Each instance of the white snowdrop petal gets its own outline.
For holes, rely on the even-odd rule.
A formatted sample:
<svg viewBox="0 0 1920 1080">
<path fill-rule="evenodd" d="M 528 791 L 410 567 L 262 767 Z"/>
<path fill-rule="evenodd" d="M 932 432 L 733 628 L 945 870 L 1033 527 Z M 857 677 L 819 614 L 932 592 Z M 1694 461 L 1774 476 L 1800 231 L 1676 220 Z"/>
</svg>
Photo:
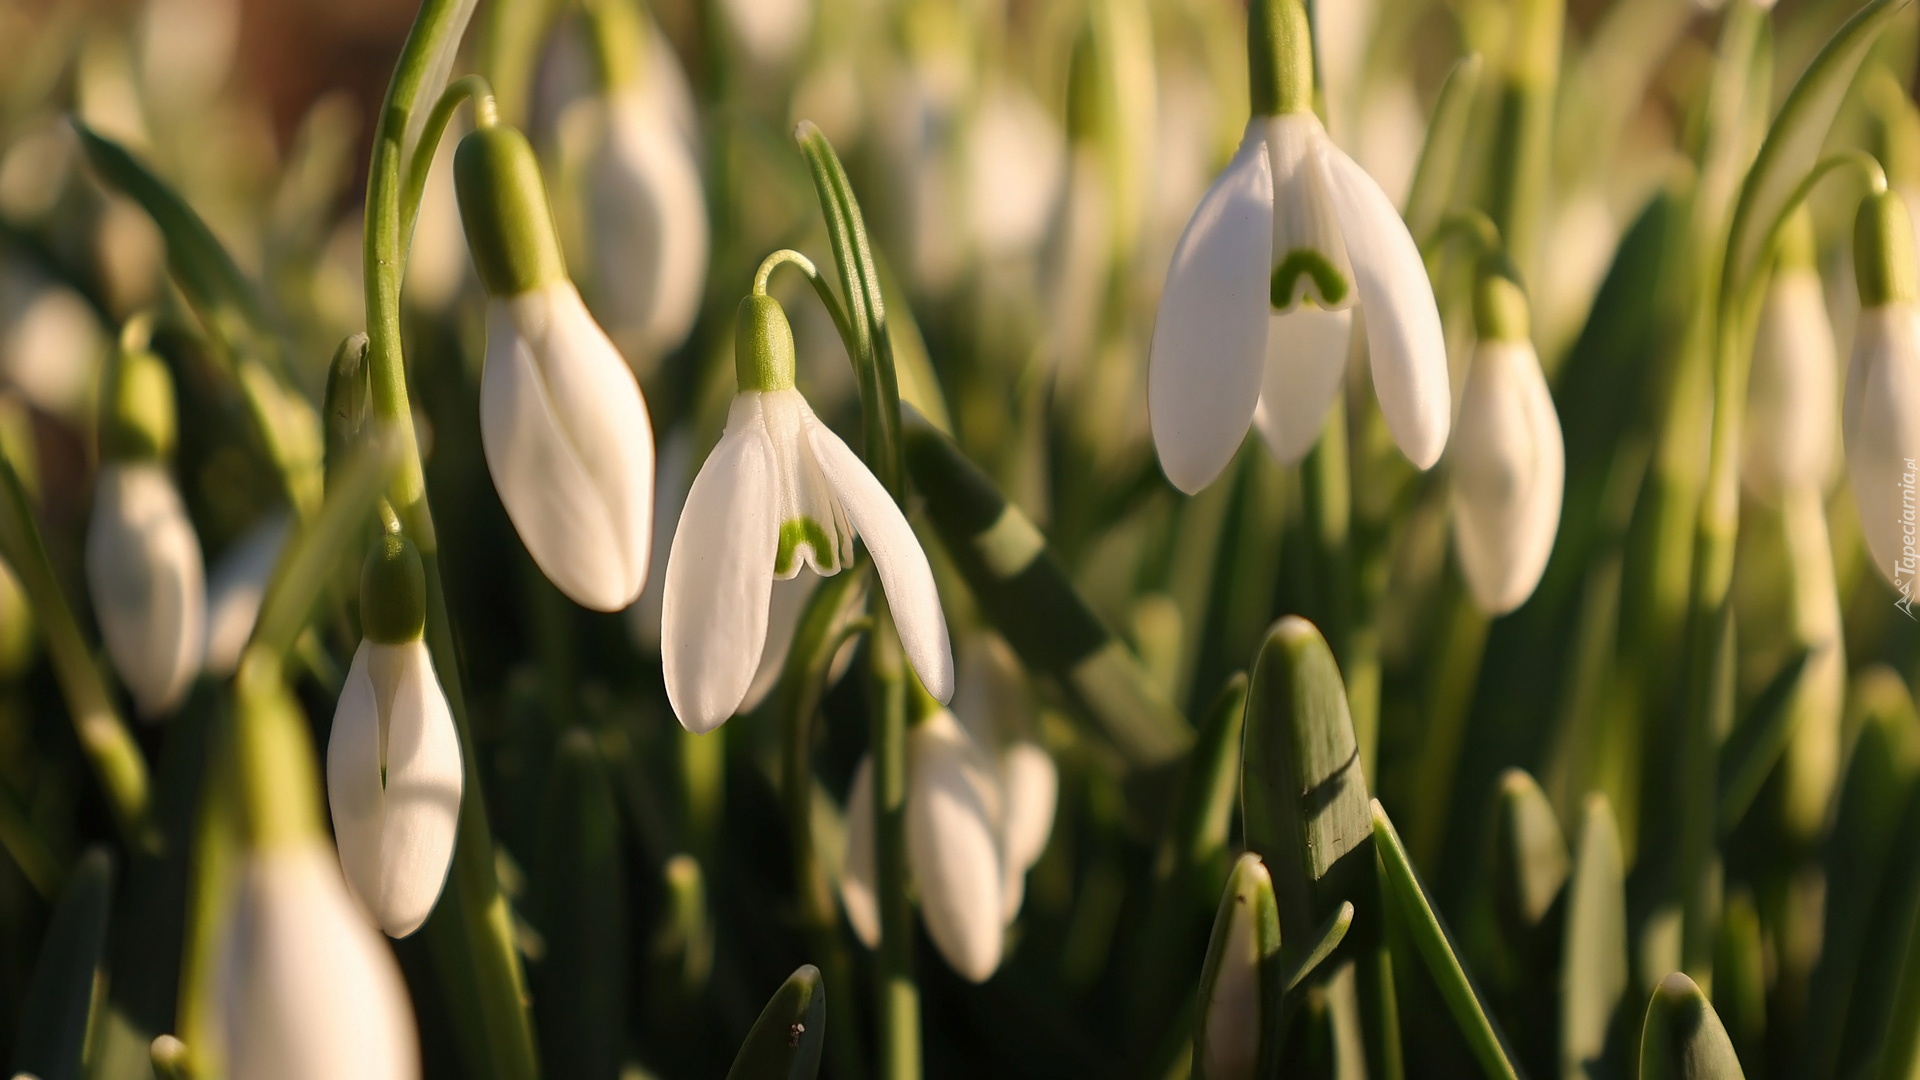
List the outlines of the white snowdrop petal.
<svg viewBox="0 0 1920 1080">
<path fill-rule="evenodd" d="M 1564 449 L 1557 415 L 1532 345 L 1522 342 L 1484 342 L 1475 350 L 1452 447 L 1453 534 L 1463 573 L 1479 607 L 1492 616 L 1518 608 L 1534 590 L 1548 560 L 1557 531 L 1564 483 Z"/>
<path fill-rule="evenodd" d="M 600 286 L 597 309 L 605 315 L 606 327 L 640 365 L 678 346 L 686 338 L 698 310 L 709 256 L 706 206 L 701 178 L 690 146 L 674 127 L 668 110 L 653 103 L 650 88 L 635 87 L 608 101 L 606 140 L 590 174 L 594 245 Z"/>
<path fill-rule="evenodd" d="M 386 815 L 381 769 L 379 701 L 368 665 L 372 644 L 363 640 L 354 654 L 338 700 L 329 733 L 326 766 L 327 799 L 342 869 L 348 888 L 377 925 L 375 906 L 379 898 L 381 836 Z"/>
<path fill-rule="evenodd" d="M 1420 254 L 1400 215 L 1376 182 L 1329 140 L 1322 139 L 1315 155 L 1325 178 L 1330 199 L 1338 212 L 1365 325 L 1375 392 L 1389 430 L 1405 456 L 1422 470 L 1432 466 L 1446 445 L 1452 411 L 1445 344 L 1435 299 Z"/>
<path fill-rule="evenodd" d="M 1148 381 L 1150 425 L 1163 470 L 1175 486 L 1191 494 L 1207 486 L 1229 462 L 1245 436 L 1259 391 L 1268 324 L 1268 288 L 1273 196 L 1262 120 L 1251 120 L 1237 154 L 1201 200 L 1176 247 L 1165 282 L 1151 342 Z"/>
<path fill-rule="evenodd" d="M 849 790 L 845 814 L 846 848 L 839 885 L 842 905 L 850 924 L 861 942 L 870 949 L 877 948 L 882 938 L 876 888 L 873 788 L 871 755 L 864 755 L 855 770 Z"/>
<path fill-rule="evenodd" d="M 1330 199 L 1325 177 L 1312 161 L 1319 146 L 1328 140 L 1324 128 L 1312 113 L 1301 113 L 1267 117 L 1267 141 L 1273 197 L 1270 256 L 1269 301 L 1276 301 L 1271 292 L 1272 276 L 1284 274 L 1287 282 L 1281 310 L 1291 311 L 1307 298 L 1323 309 L 1343 309 L 1354 304 L 1353 276 L 1338 214 Z"/>
<path fill-rule="evenodd" d="M 104 464 L 96 477 L 93 513 L 88 525 L 85 560 L 91 598 L 110 658 L 143 717 L 156 719 L 181 703 L 200 668 L 205 641 L 206 596 L 201 548 L 178 492 L 164 467 L 154 461 Z"/>
<path fill-rule="evenodd" d="M 421 926 L 433 909 L 446 879 L 454 847 L 463 783 L 461 752 L 448 701 L 435 673 L 424 640 L 374 649 L 398 649 L 402 670 L 389 716 L 385 745 L 386 817 L 381 846 L 382 891 L 376 913 L 383 929 L 393 937 L 405 937 Z"/>
<path fill-rule="evenodd" d="M 1018 912 L 1023 895 L 1025 875 L 1045 850 L 1052 828 L 1058 793 L 1058 772 L 1050 756 L 1035 742 L 1023 740 L 1013 743 L 1000 753 L 1000 769 L 1004 801 L 1002 830 L 1003 886 L 1003 919 L 1010 922 Z"/>
<path fill-rule="evenodd" d="M 809 441 L 825 477 L 840 500 L 852 526 L 867 546 L 887 597 L 905 654 L 928 692 L 943 703 L 952 699 L 955 677 L 948 630 L 930 566 L 918 540 L 892 497 L 846 444 L 826 426 L 815 421 L 808 428 Z"/>
<path fill-rule="evenodd" d="M 1313 448 L 1340 387 L 1346 364 L 1352 321 L 1351 308 L 1329 311 L 1301 304 L 1292 311 L 1274 314 L 1269 325 L 1261 389 L 1253 420 L 1271 454 L 1284 465 L 1298 462 Z"/>
<path fill-rule="evenodd" d="M 616 611 L 634 601 L 645 581 L 651 539 L 653 443 L 646 407 L 632 373 L 584 307 L 570 281 L 561 281 L 518 297 L 489 300 L 487 352 L 481 390 L 482 443 L 490 473 L 515 529 L 544 574 L 575 602 L 595 610 Z"/>
<path fill-rule="evenodd" d="M 909 736 L 910 773 L 906 809 L 908 857 L 928 933 L 938 950 L 958 974 L 976 983 L 985 981 L 999 965 L 1003 944 L 1003 892 L 998 831 L 998 797 L 988 764 L 952 715 L 943 709 L 914 727 Z"/>
<path fill-rule="evenodd" d="M 1916 511 L 1916 460 L 1920 458 L 1920 307 L 1898 304 L 1867 309 L 1860 314 L 1846 386 L 1843 421 L 1849 480 L 1859 514 L 1861 529 L 1876 571 L 1886 580 L 1912 597 L 1917 569 L 1914 536 Z"/>
<path fill-rule="evenodd" d="M 766 639 L 777 528 L 774 512 L 774 455 L 761 420 L 757 395 L 737 395 L 724 437 L 696 476 L 672 542 L 662 600 L 662 661 L 667 694 L 682 725 L 698 735 L 713 730 L 733 715 L 752 682 Z"/>
<path fill-rule="evenodd" d="M 770 601 L 767 635 L 757 670 L 737 711 L 745 713 L 755 709 L 777 685 L 807 603 L 821 579 L 817 574 L 804 571 L 789 579 L 774 580 Z"/>
<path fill-rule="evenodd" d="M 412 1080 L 420 1075 L 419 1057 L 411 1005 L 395 959 L 346 894 L 330 852 L 319 843 L 254 853 L 242 865 L 237 905 L 228 927 L 219 991 L 228 1075 L 234 1080 L 335 1080 L 348 1076 L 370 1080 Z"/>
<path fill-rule="evenodd" d="M 1797 267 L 1778 270 L 1770 280 L 1761 310 L 1750 377 L 1742 476 L 1749 491 L 1773 503 L 1787 491 L 1804 488 L 1823 489 L 1831 475 L 1838 413 L 1836 350 L 1820 277 L 1811 268 Z"/>
</svg>

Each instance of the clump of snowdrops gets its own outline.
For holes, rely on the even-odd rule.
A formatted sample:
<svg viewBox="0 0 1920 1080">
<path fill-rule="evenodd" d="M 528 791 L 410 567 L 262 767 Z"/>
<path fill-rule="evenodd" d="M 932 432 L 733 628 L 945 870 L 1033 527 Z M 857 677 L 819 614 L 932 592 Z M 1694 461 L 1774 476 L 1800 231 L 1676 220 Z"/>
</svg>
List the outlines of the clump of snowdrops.
<svg viewBox="0 0 1920 1080">
<path fill-rule="evenodd" d="M 1916 619 L 1920 284 L 1911 200 L 1920 197 L 1920 18 L 1908 2 L 1321 0 L 422 0 L 377 111 L 324 94 L 276 132 L 241 52 L 237 0 L 0 7 L 0 1043 L 18 1074 L 66 1078 L 760 1077 L 1908 1077 L 1920 1074 L 1920 619 Z"/>
</svg>

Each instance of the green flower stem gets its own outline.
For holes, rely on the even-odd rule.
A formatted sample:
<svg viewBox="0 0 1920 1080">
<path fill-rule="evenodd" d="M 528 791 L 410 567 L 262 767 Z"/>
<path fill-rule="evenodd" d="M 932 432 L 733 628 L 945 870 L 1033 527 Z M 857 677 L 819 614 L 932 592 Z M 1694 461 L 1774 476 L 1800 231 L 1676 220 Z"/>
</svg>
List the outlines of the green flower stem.
<svg viewBox="0 0 1920 1080">
<path fill-rule="evenodd" d="M 146 851 L 159 840 L 149 821 L 151 790 L 147 762 L 115 702 L 73 615 L 54 570 L 23 485 L 9 458 L 0 452 L 0 557 L 12 567 L 35 613 L 80 746 L 98 780 L 129 851 Z"/>
<path fill-rule="evenodd" d="M 876 963 L 879 1065 L 877 1074 L 885 1080 L 918 1080 L 922 1073 L 919 993 L 913 971 L 914 934 L 906 852 L 907 724 L 908 674 L 884 592 L 873 596 L 874 631 L 869 639 L 870 673 L 869 695 L 872 766 L 876 888 L 882 934 Z"/>
<path fill-rule="evenodd" d="M 491 128 L 499 123 L 500 111 L 491 86 L 483 77 L 469 74 L 453 81 L 434 104 L 423 130 L 420 146 L 408 166 L 401 204 L 402 222 L 400 233 L 404 243 L 410 243 L 424 191 L 435 157 L 435 151 L 455 111 L 463 101 L 472 100 L 475 128 Z"/>
<path fill-rule="evenodd" d="M 438 546 L 408 401 L 400 322 L 400 296 L 406 244 L 401 185 L 407 169 L 405 138 L 420 97 L 435 60 L 457 44 L 467 11 L 459 0 L 424 0 L 392 78 L 375 135 L 369 174 L 364 265 L 372 412 L 393 426 L 403 450 L 389 489 L 392 504 L 422 556 L 427 592 L 427 644 L 460 733 L 465 779 L 454 858 L 446 888 L 426 927 L 429 947 L 460 1043 L 468 1075 L 503 1080 L 522 1080 L 540 1075 L 509 911 L 494 874 L 492 838 L 438 560 Z M 429 160 L 435 147 L 424 139 L 413 153 Z"/>
<path fill-rule="evenodd" d="M 1558 83 L 1566 0 L 1524 0 L 1516 4 L 1506 68 L 1501 89 L 1498 121 L 1489 173 L 1488 208 L 1521 268 L 1525 281 L 1536 277 L 1539 238 L 1552 151 L 1554 109 Z"/>
</svg>

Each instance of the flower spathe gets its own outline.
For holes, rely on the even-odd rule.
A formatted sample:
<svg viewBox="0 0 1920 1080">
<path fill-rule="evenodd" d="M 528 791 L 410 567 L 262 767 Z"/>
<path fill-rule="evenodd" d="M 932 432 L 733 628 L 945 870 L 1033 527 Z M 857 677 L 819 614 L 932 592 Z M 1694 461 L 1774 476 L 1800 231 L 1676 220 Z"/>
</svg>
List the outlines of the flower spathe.
<svg viewBox="0 0 1920 1080">
<path fill-rule="evenodd" d="M 651 540 L 654 445 L 648 412 L 633 373 L 588 311 L 566 272 L 537 163 L 524 136 L 510 128 L 482 126 L 464 138 L 455 156 L 455 179 L 470 250 L 488 295 L 487 344 L 481 388 L 480 417 L 484 457 L 507 514 L 537 566 L 570 600 L 595 610 L 618 611 L 633 602 L 646 582 Z"/>
<path fill-rule="evenodd" d="M 667 694 L 682 725 L 700 735 L 731 718 L 747 695 L 767 641 L 773 580 L 793 578 L 803 566 L 825 577 L 837 573 L 851 562 L 855 535 L 864 541 L 886 594 L 905 654 L 928 690 L 943 702 L 951 697 L 954 679 L 947 627 L 927 557 L 895 501 L 854 452 L 816 417 L 792 382 L 792 334 L 776 303 L 761 294 L 743 303 L 739 349 L 765 347 L 747 340 L 751 319 L 772 335 L 773 367 L 756 376 L 750 360 L 740 360 L 742 389 L 732 401 L 724 434 L 694 480 L 670 548 L 662 605 L 662 660 Z"/>
<path fill-rule="evenodd" d="M 205 643 L 205 586 L 201 547 L 174 482 L 160 461 L 133 461 L 104 463 L 96 477 L 93 509 L 86 540 L 86 571 L 94 608 L 112 663 L 143 717 L 155 718 L 177 708 L 200 669 Z"/>
<path fill-rule="evenodd" d="M 221 1013 L 227 1074 L 233 1080 L 411 1080 L 419 1076 L 419 1057 L 411 1005 L 396 962 L 343 889 L 339 871 L 323 842 L 318 840 L 249 853 L 240 867 L 238 900 L 227 933 L 221 990 Z"/>
<path fill-rule="evenodd" d="M 333 718 L 326 763 L 328 800 L 343 870 L 351 892 L 385 933 L 397 938 L 413 934 L 431 913 L 445 882 L 454 848 L 463 783 L 462 757 L 447 698 L 435 674 L 423 639 L 391 644 L 363 640 L 355 654 Z"/>
<path fill-rule="evenodd" d="M 1911 599 L 1920 562 L 1917 556 L 1920 511 L 1920 385 L 1920 285 L 1915 270 L 1915 247 L 1908 212 L 1898 196 L 1890 192 L 1868 196 L 1861 205 L 1855 236 L 1856 275 L 1862 302 L 1844 394 L 1843 427 L 1849 479 L 1859 515 L 1861 530 L 1877 572 Z"/>
<path fill-rule="evenodd" d="M 1234 158 L 1205 194 L 1174 251 L 1151 342 L 1148 388 L 1151 426 L 1163 468 L 1174 485 L 1191 494 L 1207 486 L 1228 463 L 1257 414 L 1263 439 L 1282 462 L 1297 460 L 1312 446 L 1339 388 L 1356 307 L 1365 329 L 1375 393 L 1390 432 L 1406 457 L 1423 470 L 1437 461 L 1448 435 L 1451 403 L 1444 342 L 1433 293 L 1416 245 L 1392 203 L 1373 179 L 1331 141 L 1317 117 L 1302 105 L 1252 117 Z"/>
</svg>

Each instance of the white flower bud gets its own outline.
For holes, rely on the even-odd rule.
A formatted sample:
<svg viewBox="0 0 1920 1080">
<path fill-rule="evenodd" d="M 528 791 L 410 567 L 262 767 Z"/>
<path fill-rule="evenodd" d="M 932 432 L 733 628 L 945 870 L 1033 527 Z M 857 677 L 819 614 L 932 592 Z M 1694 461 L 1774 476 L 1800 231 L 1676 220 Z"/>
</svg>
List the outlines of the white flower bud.
<svg viewBox="0 0 1920 1080">
<path fill-rule="evenodd" d="M 332 858 L 321 843 L 251 853 L 241 866 L 238 902 L 228 927 L 220 999 L 227 1075 L 233 1080 L 414 1080 L 420 1069 L 412 1009 L 395 960 L 349 899 Z"/>
<path fill-rule="evenodd" d="M 1477 605 L 1491 616 L 1518 608 L 1534 590 L 1550 556 L 1558 526 L 1564 480 L 1564 451 L 1558 418 L 1532 345 L 1524 341 L 1481 341 L 1475 350 L 1451 450 L 1453 535 L 1463 574 Z"/>
<path fill-rule="evenodd" d="M 605 141 L 589 168 L 589 203 L 598 287 L 596 307 L 606 328 L 634 364 L 642 370 L 656 358 L 682 344 L 699 310 L 708 262 L 708 220 L 701 178 L 690 144 L 676 130 L 669 109 L 645 83 L 616 93 L 607 100 Z"/>
<path fill-rule="evenodd" d="M 86 568 L 90 592 L 109 656 L 143 718 L 156 718 L 178 706 L 200 669 L 205 641 L 205 586 L 201 547 L 173 481 L 159 461 L 136 460 L 104 463 L 96 477 L 93 511 L 86 540 Z"/>
<path fill-rule="evenodd" d="M 1004 898 L 1001 856 L 1002 805 L 994 766 L 947 709 L 940 709 L 912 728 L 908 738 L 909 778 L 906 807 L 907 853 L 927 930 L 937 949 L 958 974 L 976 983 L 985 981 L 1000 964 L 1004 932 Z"/>
<path fill-rule="evenodd" d="M 462 754 L 446 697 L 437 679 L 424 641 L 417 638 L 394 645 L 364 639 L 356 652 L 336 708 L 327 752 L 327 793 L 342 865 L 349 888 L 381 929 L 394 938 L 410 935 L 427 919 L 440 895 L 452 858 L 463 785 Z"/>
</svg>

